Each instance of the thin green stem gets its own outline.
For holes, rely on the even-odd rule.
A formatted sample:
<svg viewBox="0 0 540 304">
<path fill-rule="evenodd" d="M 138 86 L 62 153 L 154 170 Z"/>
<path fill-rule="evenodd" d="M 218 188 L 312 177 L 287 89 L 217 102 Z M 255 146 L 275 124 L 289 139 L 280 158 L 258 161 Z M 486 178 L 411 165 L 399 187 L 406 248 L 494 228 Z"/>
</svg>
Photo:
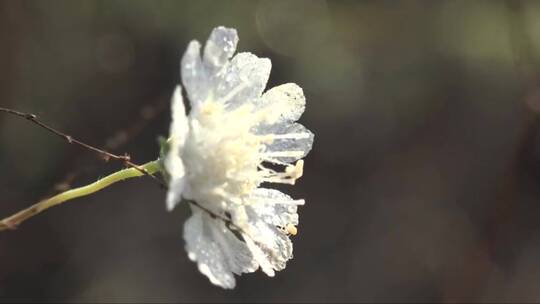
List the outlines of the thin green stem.
<svg viewBox="0 0 540 304">
<path fill-rule="evenodd" d="M 147 174 L 151 175 L 161 170 L 158 160 L 149 162 L 141 166 L 124 169 L 111 174 L 91 184 L 77 188 L 72 189 L 58 194 L 48 199 L 39 202 L 0 221 L 0 231 L 14 229 L 24 221 L 40 213 L 49 208 L 79 197 L 82 197 L 94 193 L 115 183 L 126 179 L 143 176 Z"/>
</svg>

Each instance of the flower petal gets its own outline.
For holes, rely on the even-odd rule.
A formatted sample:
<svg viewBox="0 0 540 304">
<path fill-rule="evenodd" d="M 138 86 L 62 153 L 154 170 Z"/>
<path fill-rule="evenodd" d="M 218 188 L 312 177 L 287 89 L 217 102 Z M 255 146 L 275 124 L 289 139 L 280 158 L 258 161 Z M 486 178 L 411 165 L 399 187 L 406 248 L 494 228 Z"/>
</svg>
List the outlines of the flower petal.
<svg viewBox="0 0 540 304">
<path fill-rule="evenodd" d="M 253 206 L 245 206 L 248 217 L 248 232 L 244 236 L 244 238 L 248 244 L 255 258 L 265 273 L 270 276 L 273 276 L 273 271 L 270 271 L 265 265 L 271 265 L 272 269 L 278 271 L 284 269 L 288 260 L 292 259 L 293 247 L 292 242 L 286 234 L 276 226 L 266 223 L 262 217 L 263 215 L 257 207 Z M 253 246 L 254 244 L 259 250 L 254 251 Z M 250 238 L 253 244 L 249 245 L 249 240 Z"/>
<path fill-rule="evenodd" d="M 292 243 L 287 235 L 282 229 L 290 224 L 297 225 L 298 221 L 297 206 L 305 204 L 303 200 L 294 200 L 289 196 L 277 190 L 260 188 L 253 191 L 249 199 L 250 203 L 244 207 L 247 222 L 244 226 L 246 231 L 243 235 L 245 241 L 263 271 L 269 276 L 273 276 L 275 270 L 278 271 L 284 269 L 288 260 L 292 259 L 293 247 Z"/>
<path fill-rule="evenodd" d="M 177 86 L 172 97 L 172 122 L 170 127 L 169 144 L 169 150 L 165 159 L 165 167 L 170 176 L 169 190 L 167 196 L 167 209 L 171 211 L 180 200 L 183 188 L 185 171 L 183 162 L 181 158 L 181 151 L 184 145 L 188 131 L 188 123 L 183 102 L 181 86 Z"/>
<path fill-rule="evenodd" d="M 268 135 L 271 141 L 265 145 L 266 148 L 264 153 L 268 161 L 276 160 L 279 162 L 291 163 L 306 156 L 312 148 L 314 137 L 313 133 L 302 125 L 298 123 L 289 124 L 287 123 L 282 123 L 269 126 L 267 125 L 260 127 L 255 131 L 258 134 Z"/>
<path fill-rule="evenodd" d="M 257 269 L 257 265 L 252 256 L 245 243 L 241 241 L 225 226 L 224 222 L 213 218 L 199 209 L 192 208 L 193 214 L 186 222 L 184 226 L 184 238 L 186 242 L 186 248 L 189 257 L 192 261 L 196 261 L 200 272 L 207 276 L 212 283 L 221 287 L 231 289 L 235 287 L 235 279 L 233 274 L 240 274 L 246 272 L 252 272 Z"/>
<path fill-rule="evenodd" d="M 257 188 L 252 193 L 249 200 L 251 204 L 257 211 L 257 213 L 261 220 L 270 225 L 284 227 L 288 226 L 286 224 L 298 225 L 297 205 L 304 205 L 304 200 L 294 200 L 289 196 L 275 189 Z"/>
<path fill-rule="evenodd" d="M 286 84 L 280 85 L 273 88 L 264 93 L 260 101 L 257 105 L 257 111 L 261 111 L 265 118 L 264 124 L 274 124 L 282 122 L 293 122 L 298 120 L 301 116 L 305 109 L 306 100 L 302 88 L 293 83 L 288 83 Z"/>
<path fill-rule="evenodd" d="M 232 28 L 228 28 L 221 26 L 213 29 L 205 45 L 203 58 L 205 66 L 211 70 L 218 70 L 226 64 L 228 60 L 233 56 L 239 39 L 236 30 Z"/>
<path fill-rule="evenodd" d="M 262 271 L 270 277 L 274 277 L 275 273 L 273 265 L 269 262 L 268 255 L 260 248 L 260 244 L 254 242 L 251 236 L 244 233 L 242 235 L 249 249 L 253 255 L 255 259 L 259 265 Z"/>
<path fill-rule="evenodd" d="M 228 109 L 233 109 L 245 103 L 252 103 L 256 102 L 263 92 L 269 78 L 271 67 L 271 61 L 267 58 L 260 58 L 253 54 L 249 53 L 239 53 L 233 57 L 231 61 L 218 76 L 215 80 L 215 88 L 214 97 L 218 102 L 225 103 Z"/>
<path fill-rule="evenodd" d="M 184 54 L 181 61 L 181 73 L 182 81 L 186 89 L 192 107 L 195 107 L 206 99 L 210 89 L 211 83 L 208 77 L 207 72 L 202 64 L 200 52 L 201 44 L 197 41 L 191 41 Z"/>
</svg>

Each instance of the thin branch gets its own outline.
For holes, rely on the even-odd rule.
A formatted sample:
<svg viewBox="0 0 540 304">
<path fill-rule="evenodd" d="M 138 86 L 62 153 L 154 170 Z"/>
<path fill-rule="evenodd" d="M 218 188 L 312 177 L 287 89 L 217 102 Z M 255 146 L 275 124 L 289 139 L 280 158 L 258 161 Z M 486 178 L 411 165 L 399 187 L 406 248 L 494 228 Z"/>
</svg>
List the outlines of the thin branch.
<svg viewBox="0 0 540 304">
<path fill-rule="evenodd" d="M 207 208 L 201 205 L 195 201 L 189 200 L 184 200 L 188 203 L 200 209 L 205 212 L 213 218 L 217 218 L 221 220 L 231 227 L 241 232 L 243 232 L 242 228 L 237 225 L 230 219 L 222 215 L 214 213 L 214 212 Z"/>
<path fill-rule="evenodd" d="M 141 108 L 138 116 L 134 117 L 130 123 L 131 124 L 118 130 L 111 136 L 110 136 L 103 141 L 103 149 L 107 151 L 116 151 L 142 131 L 149 123 L 153 121 L 164 111 L 168 108 L 170 103 L 168 95 L 158 97 L 149 104 L 146 105 Z M 61 179 L 56 182 L 50 192 L 49 197 L 59 192 L 68 190 L 74 179 L 81 174 L 90 171 L 93 167 L 88 165 L 81 167 L 80 164 L 84 158 L 81 158 L 75 162 L 79 164 L 78 168 L 72 170 Z M 161 188 L 165 188 L 163 183 L 160 183 Z"/>
<path fill-rule="evenodd" d="M 37 115 L 29 113 L 22 112 L 11 109 L 0 107 L 0 112 L 7 113 L 18 117 L 23 118 L 35 124 L 53 134 L 65 140 L 70 144 L 74 144 L 96 153 L 98 153 L 105 161 L 109 161 L 111 159 L 121 161 L 127 166 L 138 170 L 145 175 L 149 176 L 156 181 L 163 187 L 164 183 L 156 177 L 148 172 L 142 167 L 132 162 L 130 156 L 127 154 L 121 155 L 117 155 L 90 145 L 83 142 L 46 124 L 38 119 Z"/>
</svg>

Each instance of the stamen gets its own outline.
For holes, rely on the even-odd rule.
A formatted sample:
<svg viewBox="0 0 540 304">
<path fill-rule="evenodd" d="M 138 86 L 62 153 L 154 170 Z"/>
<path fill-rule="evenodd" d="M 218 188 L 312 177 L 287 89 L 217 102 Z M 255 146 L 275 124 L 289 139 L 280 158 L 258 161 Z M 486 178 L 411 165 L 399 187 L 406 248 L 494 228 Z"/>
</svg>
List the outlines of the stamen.
<svg viewBox="0 0 540 304">
<path fill-rule="evenodd" d="M 264 182 L 277 183 L 289 184 L 294 185 L 296 180 L 302 176 L 303 172 L 303 160 L 298 160 L 295 165 L 287 165 L 284 172 L 277 172 L 273 170 L 260 165 L 259 166 L 260 171 L 258 171 L 261 176 L 260 180 Z"/>
<path fill-rule="evenodd" d="M 310 137 L 310 134 L 308 133 L 287 133 L 285 134 L 272 134 L 273 139 L 305 139 Z"/>
<path fill-rule="evenodd" d="M 293 168 L 291 165 L 286 168 L 286 173 L 290 174 L 291 177 L 295 179 L 296 179 L 300 178 L 303 174 L 303 169 L 304 161 L 302 160 L 298 160 Z"/>
<path fill-rule="evenodd" d="M 297 235 L 298 231 L 297 227 L 292 224 L 288 223 L 285 227 L 277 226 L 278 229 L 283 233 L 288 236 L 288 235 L 292 235 L 293 236 Z"/>
<path fill-rule="evenodd" d="M 300 206 L 305 205 L 305 200 L 301 199 L 297 199 L 299 200 L 286 200 L 272 201 L 275 205 L 290 206 Z"/>
<path fill-rule="evenodd" d="M 260 179 L 264 182 L 273 183 L 287 184 L 292 185 L 296 184 L 295 183 L 296 179 L 291 179 L 290 177 L 280 174 L 282 176 L 270 177 Z"/>
<path fill-rule="evenodd" d="M 262 153 L 263 156 L 280 157 L 301 157 L 304 155 L 304 151 L 275 151 L 271 152 L 266 152 Z"/>
<path fill-rule="evenodd" d="M 263 161 L 270 163 L 276 164 L 279 165 L 286 166 L 290 165 L 290 164 L 279 160 L 271 157 L 266 157 L 262 159 L 264 160 Z"/>
</svg>

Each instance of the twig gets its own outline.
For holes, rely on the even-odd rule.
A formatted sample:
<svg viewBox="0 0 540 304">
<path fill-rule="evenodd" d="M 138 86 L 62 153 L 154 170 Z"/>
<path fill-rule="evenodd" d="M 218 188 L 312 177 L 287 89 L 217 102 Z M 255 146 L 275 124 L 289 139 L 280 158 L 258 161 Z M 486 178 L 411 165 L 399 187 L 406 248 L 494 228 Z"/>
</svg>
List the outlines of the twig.
<svg viewBox="0 0 540 304">
<path fill-rule="evenodd" d="M 128 126 L 116 131 L 115 134 L 107 138 L 104 142 L 104 150 L 111 151 L 116 151 L 144 129 L 148 124 L 156 118 L 164 111 L 168 108 L 170 102 L 168 97 L 160 96 L 149 104 L 145 105 L 139 112 L 138 116 L 134 118 L 132 123 Z M 49 196 L 51 196 L 58 192 L 68 190 L 73 180 L 83 172 L 88 172 L 91 167 L 87 165 L 88 166 L 78 168 L 71 171 L 56 183 L 51 191 Z M 163 183 L 160 183 L 161 188 L 165 188 Z M 77 161 L 79 164 L 81 161 Z"/>
<path fill-rule="evenodd" d="M 23 118 L 35 124 L 53 134 L 65 140 L 70 144 L 75 144 L 93 152 L 98 153 L 105 161 L 109 161 L 111 159 L 122 161 L 126 166 L 134 168 L 144 174 L 150 177 L 156 181 L 163 187 L 164 183 L 156 177 L 148 172 L 142 167 L 136 164 L 131 161 L 131 157 L 127 154 L 121 155 L 117 155 L 109 152 L 90 145 L 83 142 L 46 124 L 39 120 L 35 114 L 27 113 L 22 112 L 11 109 L 0 107 L 0 112 L 2 112 L 17 116 L 18 117 Z"/>
<path fill-rule="evenodd" d="M 200 209 L 208 214 L 213 218 L 217 218 L 221 220 L 227 224 L 228 225 L 241 232 L 243 232 L 242 228 L 235 224 L 232 220 L 222 215 L 214 213 L 214 212 L 207 208 L 201 205 L 195 201 L 189 200 L 184 200 L 188 203 Z"/>
</svg>

